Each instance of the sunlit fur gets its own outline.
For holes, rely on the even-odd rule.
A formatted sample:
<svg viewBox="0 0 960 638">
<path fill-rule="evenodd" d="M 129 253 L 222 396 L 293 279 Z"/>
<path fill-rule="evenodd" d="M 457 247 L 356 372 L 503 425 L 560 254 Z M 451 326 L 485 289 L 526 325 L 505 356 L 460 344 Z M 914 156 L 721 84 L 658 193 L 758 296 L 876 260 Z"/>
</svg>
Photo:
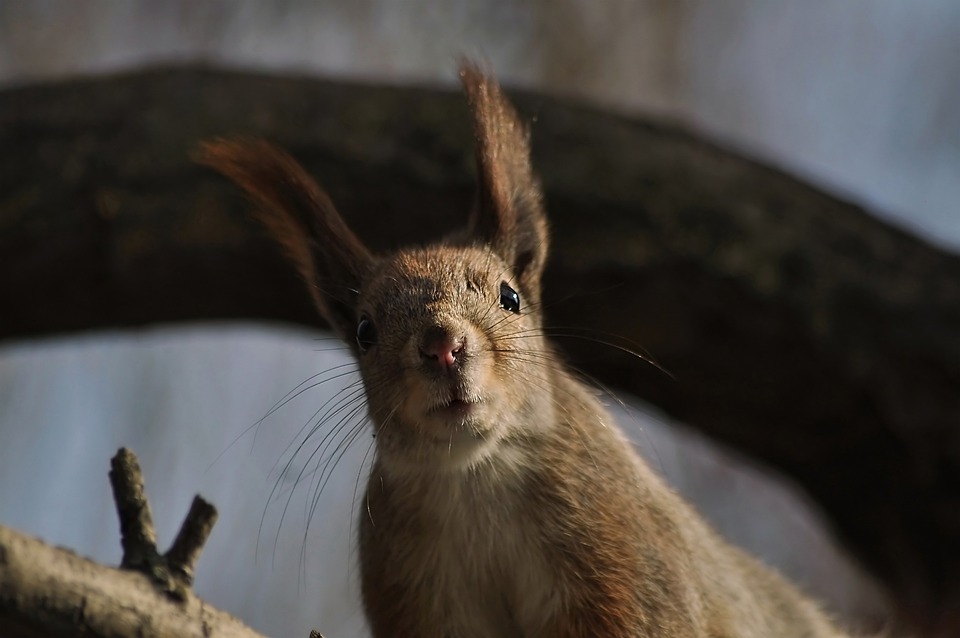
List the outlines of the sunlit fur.
<svg viewBox="0 0 960 638">
<path fill-rule="evenodd" d="M 441 247 L 400 253 L 386 261 L 363 289 L 360 300 L 360 312 L 374 322 L 380 335 L 376 346 L 359 358 L 371 414 L 391 414 L 390 423 L 378 428 L 378 462 L 397 477 L 407 471 L 419 476 L 425 471 L 460 472 L 491 461 L 490 457 L 512 437 L 529 430 L 535 420 L 552 421 L 553 405 L 547 392 L 515 392 L 522 382 L 548 387 L 547 368 L 525 364 L 524 351 L 544 352 L 543 340 L 537 331 L 540 316 L 535 311 L 516 315 L 499 308 L 500 281 L 511 278 L 508 265 L 486 248 L 457 249 Z M 435 365 L 423 358 L 418 347 L 426 330 L 436 327 L 465 338 L 464 356 L 454 376 L 436 372 Z M 444 414 L 442 408 L 457 397 L 475 404 L 464 418 Z M 524 332 L 528 335 L 521 339 L 511 338 Z"/>
<path fill-rule="evenodd" d="M 544 336 L 539 286 L 549 244 L 540 190 L 530 168 L 526 131 L 495 82 L 468 65 L 461 72 L 474 120 L 480 194 L 467 231 L 434 246 L 376 257 L 347 228 L 320 189 L 290 156 L 261 142 L 214 142 L 204 147 L 202 159 L 239 183 L 257 204 L 268 227 L 299 268 L 318 307 L 358 359 L 376 446 L 371 472 L 359 515 L 359 544 L 364 608 L 377 638 L 594 638 L 598 637 L 813 638 L 840 636 L 820 610 L 774 573 L 723 541 L 645 465 L 589 390 L 569 373 Z M 323 462 L 356 439 L 356 387 L 324 409 L 317 423 L 333 423 L 330 433 L 306 432 L 301 445 Z M 520 313 L 499 307 L 501 281 L 520 292 Z M 361 317 L 374 323 L 376 343 L 361 349 L 354 338 Z M 445 350 L 444 366 L 430 356 L 430 343 L 457 344 Z"/>
</svg>

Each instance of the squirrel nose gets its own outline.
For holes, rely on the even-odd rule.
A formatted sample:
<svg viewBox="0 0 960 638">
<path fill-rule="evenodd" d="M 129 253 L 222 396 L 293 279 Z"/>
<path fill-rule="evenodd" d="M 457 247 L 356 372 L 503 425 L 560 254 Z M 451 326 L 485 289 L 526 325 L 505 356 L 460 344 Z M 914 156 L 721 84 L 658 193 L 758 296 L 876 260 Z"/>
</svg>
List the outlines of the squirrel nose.
<svg viewBox="0 0 960 638">
<path fill-rule="evenodd" d="M 429 329 L 424 336 L 420 346 L 421 357 L 425 360 L 434 362 L 440 369 L 445 370 L 452 368 L 460 362 L 464 353 L 465 343 L 465 337 L 454 338 L 447 330 L 438 327 Z"/>
</svg>

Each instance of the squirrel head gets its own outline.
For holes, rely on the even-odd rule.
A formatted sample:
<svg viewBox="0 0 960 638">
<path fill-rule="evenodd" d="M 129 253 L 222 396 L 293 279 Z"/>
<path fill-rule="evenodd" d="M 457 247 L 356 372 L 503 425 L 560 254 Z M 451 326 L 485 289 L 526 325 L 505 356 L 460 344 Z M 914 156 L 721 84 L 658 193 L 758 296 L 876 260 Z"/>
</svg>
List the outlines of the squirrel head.
<svg viewBox="0 0 960 638">
<path fill-rule="evenodd" d="M 528 133 L 496 82 L 468 63 L 460 71 L 474 125 L 479 186 L 477 202 L 465 230 L 433 246 L 375 256 L 347 226 L 327 196 L 298 163 L 285 152 L 262 141 L 218 140 L 203 144 L 199 160 L 224 174 L 246 190 L 271 235 L 280 243 L 306 283 L 319 311 L 357 357 L 377 438 L 378 457 L 385 466 L 418 471 L 469 468 L 488 459 L 503 441 L 525 437 L 531 428 L 551 423 L 550 355 L 542 335 L 541 280 L 549 243 L 540 187 L 531 170 Z"/>
</svg>

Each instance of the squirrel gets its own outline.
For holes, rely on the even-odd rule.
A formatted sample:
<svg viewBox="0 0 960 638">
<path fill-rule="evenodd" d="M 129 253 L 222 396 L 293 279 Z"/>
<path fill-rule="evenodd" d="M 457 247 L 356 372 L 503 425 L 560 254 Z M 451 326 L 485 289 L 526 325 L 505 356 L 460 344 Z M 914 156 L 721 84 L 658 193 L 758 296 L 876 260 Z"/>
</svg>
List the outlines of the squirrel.
<svg viewBox="0 0 960 638">
<path fill-rule="evenodd" d="M 590 389 L 575 378 L 545 336 L 540 284 L 549 244 L 541 187 L 531 168 L 528 132 L 495 80 L 467 61 L 459 70 L 475 128 L 479 196 L 465 230 L 436 244 L 374 255 L 347 226 L 326 194 L 289 154 L 261 140 L 212 140 L 202 145 L 199 160 L 237 183 L 253 201 L 263 222 L 302 276 L 319 311 L 357 357 L 375 438 L 375 452 L 358 525 L 362 604 L 376 638 L 585 638 L 722 637 L 736 638 L 843 637 L 821 609 L 773 571 L 723 540 L 647 466 Z"/>
</svg>

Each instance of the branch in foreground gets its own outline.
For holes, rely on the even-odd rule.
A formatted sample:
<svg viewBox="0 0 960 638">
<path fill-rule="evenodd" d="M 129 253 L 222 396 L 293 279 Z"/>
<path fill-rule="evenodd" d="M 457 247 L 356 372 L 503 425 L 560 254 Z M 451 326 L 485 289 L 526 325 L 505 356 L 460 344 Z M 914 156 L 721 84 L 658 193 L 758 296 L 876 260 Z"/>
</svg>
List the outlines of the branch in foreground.
<svg viewBox="0 0 960 638">
<path fill-rule="evenodd" d="M 189 512 L 170 550 L 162 555 L 157 552 L 156 537 L 149 505 L 145 495 L 142 474 L 137 458 L 129 449 L 121 448 L 111 461 L 110 479 L 120 522 L 123 553 L 121 568 L 134 570 L 149 575 L 161 589 L 177 599 L 184 599 L 189 593 L 193 578 L 193 569 L 205 542 L 217 518 L 216 508 L 198 495 L 194 499 Z"/>
<path fill-rule="evenodd" d="M 119 636 L 205 638 L 212 636 L 236 638 L 264 638 L 236 618 L 211 606 L 192 594 L 176 600 L 158 590 L 150 578 L 142 573 L 103 566 L 63 548 L 57 548 L 0 525 L 0 635 L 22 638 L 72 638 L 79 635 L 95 638 Z"/>
<path fill-rule="evenodd" d="M 0 636 L 16 636 L 20 638 L 119 637 L 159 638 L 173 636 L 185 638 L 264 638 L 236 618 L 209 605 L 194 595 L 190 588 L 194 565 L 216 518 L 216 509 L 197 497 L 170 551 L 163 555 L 157 554 L 154 530 L 137 458 L 128 450 L 122 448 L 112 460 L 110 476 L 121 524 L 124 557 L 121 569 L 103 566 L 63 548 L 57 548 L 0 525 Z"/>
</svg>

